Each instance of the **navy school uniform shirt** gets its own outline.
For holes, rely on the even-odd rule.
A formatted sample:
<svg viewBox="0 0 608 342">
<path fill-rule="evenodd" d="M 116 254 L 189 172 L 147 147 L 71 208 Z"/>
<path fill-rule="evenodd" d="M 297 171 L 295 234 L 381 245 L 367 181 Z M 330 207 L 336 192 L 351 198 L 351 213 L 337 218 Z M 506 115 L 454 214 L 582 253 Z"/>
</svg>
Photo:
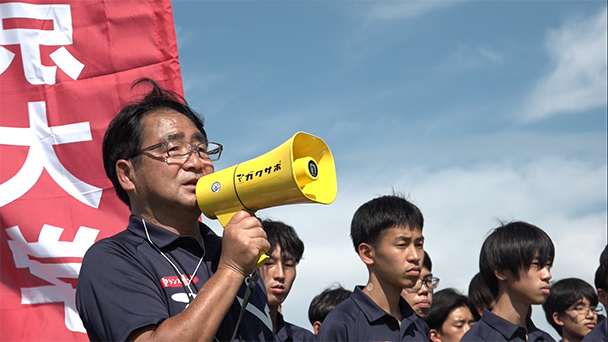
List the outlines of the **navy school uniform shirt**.
<svg viewBox="0 0 608 342">
<path fill-rule="evenodd" d="M 208 227 L 200 222 L 204 248 L 192 237 L 178 235 L 147 222 L 146 227 L 150 238 L 162 253 L 149 242 L 141 219 L 131 215 L 127 229 L 113 236 L 96 242 L 85 254 L 78 281 L 76 295 L 76 306 L 91 341 L 125 341 L 134 330 L 151 325 L 159 325 L 166 319 L 183 311 L 205 283 L 217 270 L 221 249 L 221 239 Z M 238 336 L 247 341 L 274 341 L 272 326 L 264 283 L 260 280 L 251 296 L 241 323 Z M 217 332 L 216 339 L 224 341 L 231 339 L 241 308 L 241 304 L 246 290 L 247 278 Z M 192 280 L 180 281 L 182 275 L 191 276 Z M 166 258 L 172 261 L 177 271 Z"/>
<path fill-rule="evenodd" d="M 506 341 L 514 341 L 543 342 L 541 341 L 555 342 L 555 340 L 547 333 L 537 328 L 528 316 L 526 320 L 526 326 L 528 335 L 526 340 L 526 329 L 510 322 L 486 309 L 484 309 L 481 319 L 468 331 L 462 337 L 461 342 L 468 342 L 491 341 L 495 342 Z"/>
<path fill-rule="evenodd" d="M 285 321 L 281 313 L 277 313 L 277 323 L 278 329 L 275 338 L 276 342 L 312 342 L 316 341 L 316 337 L 311 331 Z"/>
<path fill-rule="evenodd" d="M 418 316 L 404 299 L 400 298 L 399 306 L 402 314 L 401 327 L 397 319 L 380 308 L 372 299 L 362 292 L 362 286 L 357 286 L 351 295 L 330 312 L 323 322 L 316 341 L 412 341 L 429 342 L 429 326 Z"/>
</svg>

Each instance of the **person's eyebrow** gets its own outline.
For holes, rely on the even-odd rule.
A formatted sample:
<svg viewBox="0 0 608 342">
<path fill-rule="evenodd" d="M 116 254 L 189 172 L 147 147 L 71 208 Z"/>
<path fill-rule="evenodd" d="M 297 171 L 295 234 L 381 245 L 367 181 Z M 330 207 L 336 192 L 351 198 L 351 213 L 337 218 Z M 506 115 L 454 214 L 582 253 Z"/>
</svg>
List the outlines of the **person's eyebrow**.
<svg viewBox="0 0 608 342">
<path fill-rule="evenodd" d="M 166 139 L 169 140 L 174 140 L 183 139 L 185 135 L 184 134 L 183 132 L 173 132 L 168 134 L 167 133 Z"/>
</svg>

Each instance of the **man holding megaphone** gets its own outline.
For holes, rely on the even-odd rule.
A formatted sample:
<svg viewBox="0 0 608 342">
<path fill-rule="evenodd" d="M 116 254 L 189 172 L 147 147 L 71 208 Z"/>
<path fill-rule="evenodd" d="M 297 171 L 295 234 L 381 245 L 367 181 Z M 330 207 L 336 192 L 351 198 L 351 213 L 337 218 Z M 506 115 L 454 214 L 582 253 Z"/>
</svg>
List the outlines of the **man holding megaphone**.
<svg viewBox="0 0 608 342">
<path fill-rule="evenodd" d="M 201 214 L 195 192 L 197 181 L 203 176 L 214 172 L 213 161 L 219 159 L 223 147 L 219 144 L 209 142 L 201 120 L 179 95 L 163 89 L 151 80 L 145 79 L 134 83 L 151 85 L 152 90 L 139 101 L 126 105 L 108 127 L 103 143 L 104 167 L 120 199 L 128 205 L 132 213 L 126 230 L 95 243 L 85 255 L 79 277 L 76 296 L 77 307 L 90 339 L 97 341 L 202 341 L 239 339 L 249 341 L 274 340 L 264 286 L 247 286 L 259 256 L 270 248 L 260 221 L 247 211 L 237 211 L 226 224 L 222 239 L 199 220 Z M 245 310 L 241 310 L 242 302 L 248 303 Z"/>
</svg>

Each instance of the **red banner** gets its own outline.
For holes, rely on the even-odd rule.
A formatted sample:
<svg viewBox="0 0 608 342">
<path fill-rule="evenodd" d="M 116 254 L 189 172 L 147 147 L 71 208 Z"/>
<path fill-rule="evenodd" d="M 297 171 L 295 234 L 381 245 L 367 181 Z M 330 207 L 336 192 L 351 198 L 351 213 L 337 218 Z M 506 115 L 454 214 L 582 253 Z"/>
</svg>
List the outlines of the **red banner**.
<svg viewBox="0 0 608 342">
<path fill-rule="evenodd" d="M 88 340 L 74 304 L 76 281 L 84 253 L 94 242 L 124 229 L 128 220 L 128 207 L 118 200 L 103 168 L 101 146 L 106 127 L 122 104 L 138 94 L 129 88 L 136 79 L 148 76 L 170 90 L 183 94 L 171 5 L 170 1 L 147 0 L 133 1 L 76 0 L 54 1 L 10 1 L 0 0 L 0 341 L 49 341 Z"/>
</svg>

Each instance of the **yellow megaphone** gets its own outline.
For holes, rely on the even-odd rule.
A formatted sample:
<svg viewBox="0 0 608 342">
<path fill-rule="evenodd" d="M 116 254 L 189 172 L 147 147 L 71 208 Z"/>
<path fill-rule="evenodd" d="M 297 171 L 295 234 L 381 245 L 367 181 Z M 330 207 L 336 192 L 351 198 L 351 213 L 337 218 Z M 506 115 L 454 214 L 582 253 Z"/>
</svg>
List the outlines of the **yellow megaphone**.
<svg viewBox="0 0 608 342">
<path fill-rule="evenodd" d="M 258 210 L 275 206 L 303 203 L 313 203 L 330 204 L 335 200 L 337 193 L 337 183 L 334 160 L 331 151 L 322 139 L 304 132 L 298 132 L 285 142 L 273 150 L 261 156 L 200 178 L 196 186 L 196 196 L 198 205 L 203 214 L 210 219 L 218 219 L 223 228 L 238 211 L 245 210 L 253 214 Z M 269 257 L 261 252 L 257 266 L 262 266 Z"/>
</svg>

